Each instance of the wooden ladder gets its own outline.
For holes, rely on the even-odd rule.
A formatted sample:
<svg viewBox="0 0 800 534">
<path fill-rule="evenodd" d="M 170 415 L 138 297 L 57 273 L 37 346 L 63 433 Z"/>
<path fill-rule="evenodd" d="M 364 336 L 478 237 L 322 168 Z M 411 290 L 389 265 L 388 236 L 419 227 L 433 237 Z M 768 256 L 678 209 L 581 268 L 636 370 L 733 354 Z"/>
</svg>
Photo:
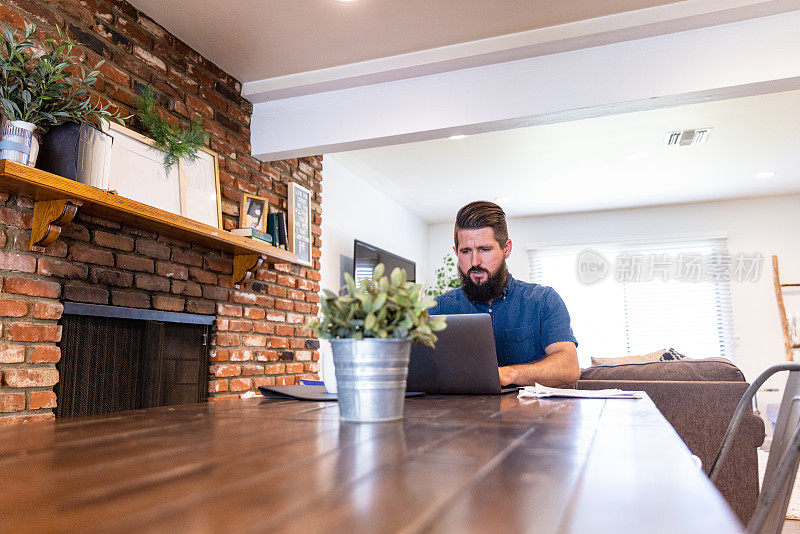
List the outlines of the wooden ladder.
<svg viewBox="0 0 800 534">
<path fill-rule="evenodd" d="M 781 283 L 779 274 L 778 259 L 776 255 L 772 255 L 773 278 L 783 335 L 785 348 L 786 358 L 788 361 L 792 361 L 792 349 L 800 348 L 800 345 L 792 345 L 792 341 L 790 336 L 788 320 L 784 303 L 783 294 L 783 288 L 788 287 L 800 287 L 800 283 Z"/>
</svg>

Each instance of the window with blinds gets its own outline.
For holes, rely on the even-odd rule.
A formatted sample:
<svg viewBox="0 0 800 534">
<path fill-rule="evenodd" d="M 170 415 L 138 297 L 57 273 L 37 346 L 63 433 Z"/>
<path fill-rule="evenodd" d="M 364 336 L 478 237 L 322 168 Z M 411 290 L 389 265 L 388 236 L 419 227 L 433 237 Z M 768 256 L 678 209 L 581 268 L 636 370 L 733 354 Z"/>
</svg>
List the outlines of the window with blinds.
<svg viewBox="0 0 800 534">
<path fill-rule="evenodd" d="M 579 353 L 582 367 L 590 365 L 590 357 L 610 357 L 640 355 L 671 347 L 691 358 L 732 357 L 732 315 L 730 297 L 731 257 L 727 254 L 725 237 L 677 237 L 587 244 L 551 245 L 529 246 L 530 281 L 553 287 L 565 301 L 571 316 L 573 329 L 579 344 Z"/>
</svg>

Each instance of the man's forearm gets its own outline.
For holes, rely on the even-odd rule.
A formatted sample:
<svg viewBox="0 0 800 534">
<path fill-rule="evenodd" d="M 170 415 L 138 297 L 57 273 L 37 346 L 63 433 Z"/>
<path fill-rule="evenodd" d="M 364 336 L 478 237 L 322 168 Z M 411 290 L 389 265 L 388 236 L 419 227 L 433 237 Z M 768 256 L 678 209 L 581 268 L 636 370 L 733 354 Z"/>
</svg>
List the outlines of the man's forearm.
<svg viewBox="0 0 800 534">
<path fill-rule="evenodd" d="M 536 383 L 550 387 L 555 387 L 574 384 L 580 378 L 580 369 L 574 349 L 554 352 L 538 362 L 500 367 L 499 372 L 502 385 L 512 384 L 525 385 L 532 385 Z"/>
</svg>

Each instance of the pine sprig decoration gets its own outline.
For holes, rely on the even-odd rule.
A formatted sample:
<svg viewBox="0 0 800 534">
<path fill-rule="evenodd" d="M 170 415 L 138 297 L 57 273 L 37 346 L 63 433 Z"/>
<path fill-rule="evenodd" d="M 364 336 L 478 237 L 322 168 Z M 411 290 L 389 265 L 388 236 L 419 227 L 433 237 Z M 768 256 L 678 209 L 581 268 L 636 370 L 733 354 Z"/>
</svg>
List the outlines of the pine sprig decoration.
<svg viewBox="0 0 800 534">
<path fill-rule="evenodd" d="M 195 120 L 190 121 L 188 128 L 174 128 L 157 112 L 155 93 L 150 86 L 144 88 L 135 103 L 137 111 L 137 115 L 148 131 L 150 136 L 154 141 L 155 148 L 165 152 L 163 164 L 166 173 L 181 159 L 192 162 L 197 159 L 199 149 L 205 145 L 209 134 L 204 130 L 199 122 Z"/>
</svg>

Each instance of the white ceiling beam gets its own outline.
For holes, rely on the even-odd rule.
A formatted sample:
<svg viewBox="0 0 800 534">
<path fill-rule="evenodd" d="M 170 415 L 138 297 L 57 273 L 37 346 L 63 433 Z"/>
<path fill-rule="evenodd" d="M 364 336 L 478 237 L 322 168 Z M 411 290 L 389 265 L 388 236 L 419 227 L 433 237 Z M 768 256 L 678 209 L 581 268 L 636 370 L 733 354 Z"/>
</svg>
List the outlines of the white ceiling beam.
<svg viewBox="0 0 800 534">
<path fill-rule="evenodd" d="M 797 88 L 800 70 L 795 51 L 800 49 L 800 11 L 646 38 L 417 77 L 256 103 L 251 127 L 253 154 L 264 161 L 439 138 L 457 134 L 471 134 L 607 113 L 611 110 L 621 111 L 762 92 Z M 788 2 L 765 2 L 774 10 L 779 3 L 786 9 Z M 793 1 L 793 7 L 800 10 L 800 2 Z"/>
<path fill-rule="evenodd" d="M 310 94 L 387 82 L 563 52 L 751 19 L 798 9 L 800 4 L 797 0 L 686 0 L 686 1 L 490 38 L 345 65 L 243 83 L 242 94 L 253 104 Z"/>
</svg>

